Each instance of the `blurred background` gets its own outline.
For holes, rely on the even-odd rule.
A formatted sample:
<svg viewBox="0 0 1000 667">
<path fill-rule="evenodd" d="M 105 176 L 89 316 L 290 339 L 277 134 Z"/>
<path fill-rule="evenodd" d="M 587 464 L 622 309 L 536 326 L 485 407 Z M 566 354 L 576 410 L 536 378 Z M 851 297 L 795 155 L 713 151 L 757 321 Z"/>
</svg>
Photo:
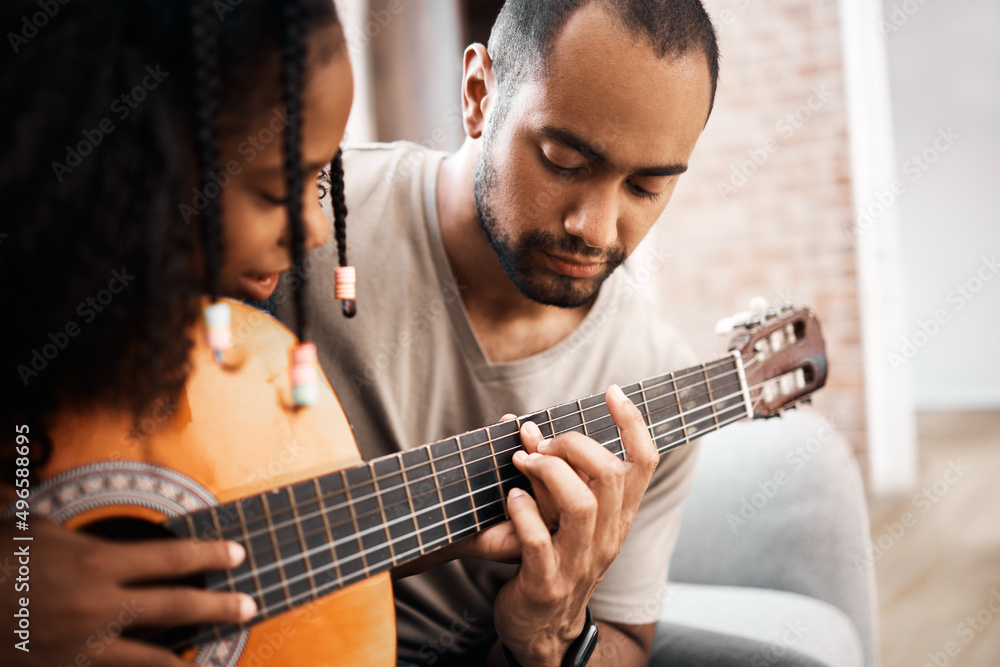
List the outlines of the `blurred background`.
<svg viewBox="0 0 1000 667">
<path fill-rule="evenodd" d="M 882 662 L 886 665 L 1000 665 L 1000 615 L 988 607 L 1000 597 L 1000 208 L 1000 2 L 987 0 L 705 0 L 719 36 L 723 59 L 716 108 L 667 210 L 639 252 L 671 257 L 644 287 L 704 358 L 721 351 L 728 341 L 712 334 L 716 319 L 744 309 L 752 296 L 811 305 L 823 322 L 831 366 L 830 381 L 814 403 L 852 442 L 868 488 L 875 570 L 879 588 Z M 407 140 L 451 151 L 463 141 L 459 103 L 462 51 L 469 42 L 486 41 L 501 0 L 339 0 L 358 81 L 347 142 Z"/>
</svg>

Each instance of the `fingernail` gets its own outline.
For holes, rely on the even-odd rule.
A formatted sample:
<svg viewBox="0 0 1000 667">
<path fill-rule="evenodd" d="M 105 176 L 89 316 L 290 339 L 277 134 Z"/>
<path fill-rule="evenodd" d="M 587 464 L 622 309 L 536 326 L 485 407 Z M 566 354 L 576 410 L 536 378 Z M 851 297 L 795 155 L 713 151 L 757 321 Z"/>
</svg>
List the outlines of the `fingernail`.
<svg viewBox="0 0 1000 667">
<path fill-rule="evenodd" d="M 249 595 L 241 594 L 240 607 L 240 621 L 245 622 L 250 620 L 257 614 L 257 606 L 254 600 Z"/>
<path fill-rule="evenodd" d="M 528 455 L 524 450 L 517 450 L 513 455 L 513 459 L 522 464 L 526 462 Z"/>
<path fill-rule="evenodd" d="M 531 463 L 537 460 L 542 458 L 542 455 L 536 452 L 535 452 L 528 454 L 527 459 L 526 459 L 528 463 Z"/>
<path fill-rule="evenodd" d="M 552 439 L 543 439 L 537 446 L 537 450 L 541 451 L 544 450 L 548 450 Z"/>
<path fill-rule="evenodd" d="M 531 422 L 526 422 L 523 426 L 526 435 L 534 439 L 541 438 L 541 433 L 538 427 L 535 423 Z"/>
<path fill-rule="evenodd" d="M 239 544 L 231 541 L 228 545 L 228 550 L 232 566 L 237 566 L 243 561 L 246 555 L 245 549 Z"/>
<path fill-rule="evenodd" d="M 612 384 L 611 389 L 613 394 L 618 400 L 622 401 L 627 400 L 627 398 L 621 388 L 616 384 Z"/>
<path fill-rule="evenodd" d="M 519 498 L 525 495 L 524 491 L 516 487 L 510 490 L 509 496 L 509 500 L 514 500 Z"/>
</svg>

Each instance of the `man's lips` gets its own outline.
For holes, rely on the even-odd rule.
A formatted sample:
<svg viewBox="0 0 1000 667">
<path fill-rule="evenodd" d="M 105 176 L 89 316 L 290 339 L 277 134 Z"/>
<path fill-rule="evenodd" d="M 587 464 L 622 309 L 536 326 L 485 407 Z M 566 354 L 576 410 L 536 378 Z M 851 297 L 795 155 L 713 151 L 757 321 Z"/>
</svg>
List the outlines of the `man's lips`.
<svg viewBox="0 0 1000 667">
<path fill-rule="evenodd" d="M 266 301 L 273 293 L 277 286 L 279 276 L 278 272 L 268 274 L 244 274 L 240 276 L 239 281 L 241 285 L 251 300 L 258 301 Z"/>
<path fill-rule="evenodd" d="M 587 278 L 592 277 L 600 271 L 605 262 L 595 262 L 591 260 L 562 258 L 547 252 L 543 251 L 552 269 L 556 272 L 569 277 L 578 278 Z"/>
</svg>

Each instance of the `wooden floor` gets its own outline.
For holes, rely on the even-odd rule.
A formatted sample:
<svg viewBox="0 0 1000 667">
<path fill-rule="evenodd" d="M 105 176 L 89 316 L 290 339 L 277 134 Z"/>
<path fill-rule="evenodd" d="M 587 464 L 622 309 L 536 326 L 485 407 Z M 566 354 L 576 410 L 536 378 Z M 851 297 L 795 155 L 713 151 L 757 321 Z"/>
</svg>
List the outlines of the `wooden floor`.
<svg viewBox="0 0 1000 667">
<path fill-rule="evenodd" d="M 882 666 L 887 667 L 1000 667 L 1000 412 L 930 413 L 919 416 L 920 481 L 914 492 L 894 498 L 870 499 L 869 504 L 879 598 Z"/>
</svg>

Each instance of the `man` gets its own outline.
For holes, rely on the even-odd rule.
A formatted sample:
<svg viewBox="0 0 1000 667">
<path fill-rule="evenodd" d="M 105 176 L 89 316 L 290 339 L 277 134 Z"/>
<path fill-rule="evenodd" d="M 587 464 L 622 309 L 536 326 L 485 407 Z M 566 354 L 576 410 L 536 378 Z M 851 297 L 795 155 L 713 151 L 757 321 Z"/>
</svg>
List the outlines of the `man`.
<svg viewBox="0 0 1000 667">
<path fill-rule="evenodd" d="M 630 286 L 626 268 L 619 269 L 663 211 L 710 114 L 717 76 L 717 49 L 711 24 L 698 0 L 509 0 L 495 24 L 488 48 L 475 44 L 465 50 L 462 101 L 466 141 L 459 151 L 448 156 L 408 144 L 361 147 L 344 154 L 352 257 L 359 270 L 359 315 L 346 321 L 332 305 L 334 252 L 313 258 L 307 295 L 321 363 L 341 396 L 364 458 L 371 458 L 485 425 L 505 412 L 523 414 L 600 391 L 613 382 L 631 381 L 683 367 L 693 362 L 687 347 Z M 645 665 L 648 661 L 669 558 L 678 532 L 681 502 L 690 488 L 697 450 L 685 447 L 666 456 L 651 479 L 652 445 L 634 407 L 611 389 L 606 397 L 629 454 L 623 466 L 590 439 L 561 437 L 539 447 L 540 436 L 528 426 L 521 430 L 527 450 L 541 453 L 517 462 L 532 481 L 538 505 L 527 496 L 509 497 L 511 520 L 398 573 L 395 587 L 400 662 L 408 664 L 483 664 L 558 665 L 585 625 L 587 603 L 601 628 L 591 665 Z M 492 562 L 519 558 L 521 567 Z"/>
</svg>

